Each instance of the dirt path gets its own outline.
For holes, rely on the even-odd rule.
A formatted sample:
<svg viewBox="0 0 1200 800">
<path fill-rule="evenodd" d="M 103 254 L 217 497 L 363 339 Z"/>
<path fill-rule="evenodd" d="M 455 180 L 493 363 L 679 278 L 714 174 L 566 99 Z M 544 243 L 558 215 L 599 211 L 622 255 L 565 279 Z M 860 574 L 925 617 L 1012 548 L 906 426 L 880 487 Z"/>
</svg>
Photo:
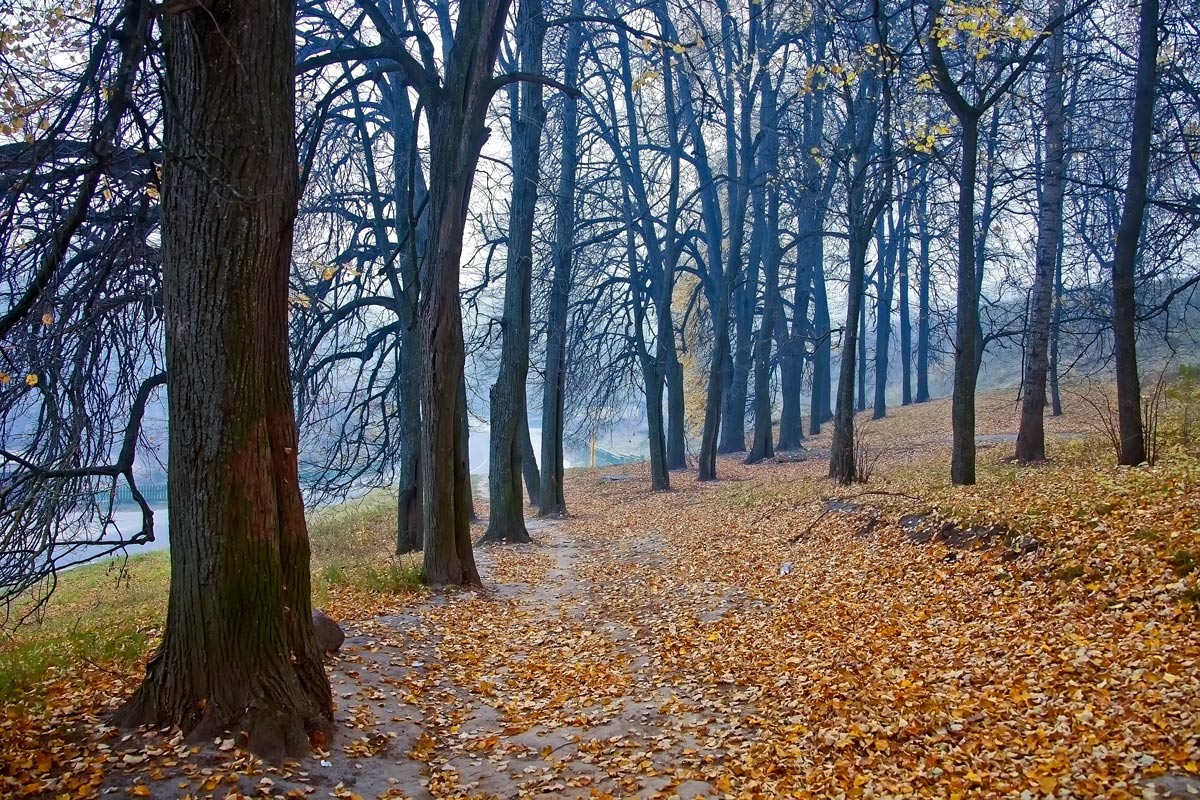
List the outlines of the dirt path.
<svg viewBox="0 0 1200 800">
<path fill-rule="evenodd" d="M 878 524 L 864 525 L 861 494 L 841 495 L 849 513 L 822 514 L 842 489 L 823 481 L 823 464 L 805 462 L 744 467 L 725 461 L 720 484 L 678 480 L 672 492 L 648 492 L 644 472 L 633 482 L 578 476 L 570 521 L 533 524 L 534 545 L 489 547 L 477 551 L 487 589 L 438 594 L 397 614 L 349 623 L 352 634 L 331 673 L 341 730 L 328 757 L 273 771 L 231 753 L 199 752 L 152 778 L 164 759 L 119 766 L 107 785 L 128 792 L 133 775 L 147 787 L 139 796 L 226 798 L 233 787 L 244 796 L 348 798 L 695 797 L 1143 797 L 1154 779 L 1200 773 L 1200 643 L 1193 609 L 1181 605 L 1181 577 L 1169 555 L 1185 545 L 1196 551 L 1193 533 L 1172 540 L 1170 553 L 1155 549 L 1158 529 L 1200 530 L 1192 478 L 1108 471 L 1088 496 L 1077 466 L 1066 462 L 1019 474 L 1042 482 L 1041 494 L 1018 493 L 1021 515 L 1039 507 L 1039 548 L 1014 555 L 1003 546 L 949 550 L 940 541 L 916 542 L 900 521 L 923 505 L 908 482 L 878 483 Z M 977 487 L 979 504 L 1012 511 L 1012 483 Z M 127 745 L 148 752 L 137 736 Z"/>
<path fill-rule="evenodd" d="M 644 570 L 648 582 L 656 579 L 661 543 L 652 536 L 608 542 L 604 548 L 571 534 L 569 524 L 530 521 L 534 545 L 484 547 L 477 554 L 486 589 L 442 595 L 408 613 L 348 624 L 350 636 L 330 673 L 341 731 L 328 758 L 299 770 L 266 771 L 274 793 L 317 790 L 317 796 L 406 797 L 702 797 L 719 795 L 717 787 L 703 779 L 705 762 L 717 758 L 723 740 L 713 718 L 701 713 L 705 699 L 693 687 L 669 685 L 637 619 L 645 615 L 628 607 L 600 580 L 615 571 Z M 729 603 L 717 592 L 708 619 L 719 619 Z M 257 788 L 252 775 L 241 782 L 242 792 Z"/>
<path fill-rule="evenodd" d="M 1200 636 L 1196 623 L 1200 513 L 1193 466 L 1115 471 L 1082 442 L 1055 441 L 1055 462 L 1021 470 L 1005 461 L 1011 428 L 999 424 L 1001 406 L 983 407 L 981 433 L 1001 442 L 981 451 L 985 480 L 968 490 L 940 487 L 945 461 L 943 407 L 900 410 L 879 430 L 880 444 L 924 440 L 910 452 L 886 451 L 870 491 L 831 485 L 820 459 L 747 466 L 723 459 L 720 483 L 701 483 L 680 474 L 671 492 L 649 492 L 646 468 L 573 476 L 571 520 L 531 525 L 535 544 L 478 550 L 487 590 L 434 595 L 389 617 L 363 613 L 331 673 L 341 730 L 328 756 L 272 771 L 233 751 L 192 753 L 179 742 L 109 731 L 102 742 L 143 761 L 106 757 L 107 783 L 120 796 L 227 798 L 231 789 L 243 796 L 347 798 L 696 797 L 1073 797 L 1138 798 L 1163 780 L 1200 782 Z M 936 507 L 953 518 L 998 523 L 1035 533 L 1041 545 L 1031 550 L 986 545 L 950 550 L 940 540 L 918 541 L 901 521 Z M 834 502 L 847 513 L 825 514 Z"/>
</svg>

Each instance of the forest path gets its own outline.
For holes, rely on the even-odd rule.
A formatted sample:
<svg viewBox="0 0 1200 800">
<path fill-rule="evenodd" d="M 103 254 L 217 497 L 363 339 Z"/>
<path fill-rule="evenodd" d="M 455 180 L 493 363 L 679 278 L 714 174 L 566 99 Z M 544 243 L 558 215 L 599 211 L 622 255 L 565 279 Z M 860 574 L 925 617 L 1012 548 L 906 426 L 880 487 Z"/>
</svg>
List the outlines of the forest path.
<svg viewBox="0 0 1200 800">
<path fill-rule="evenodd" d="M 882 457 L 869 487 L 841 487 L 825 479 L 824 439 L 810 440 L 809 451 L 751 467 L 722 458 L 719 482 L 699 483 L 688 473 L 672 473 L 672 492 L 651 492 L 645 464 L 571 475 L 569 520 L 531 523 L 534 544 L 477 548 L 486 587 L 477 591 L 345 594 L 333 608 L 352 635 L 329 670 L 339 731 L 327 755 L 280 767 L 266 767 L 227 742 L 193 751 L 172 732 L 96 730 L 94 763 L 104 764 L 104 793 L 158 798 L 593 797 L 1102 797 L 1145 798 L 1164 782 L 1200 788 L 1200 504 L 1194 457 L 1136 470 L 1113 468 L 1104 442 L 1052 440 L 1052 461 L 1034 468 L 1013 465 L 1005 442 L 979 449 L 983 480 L 971 488 L 945 486 L 944 402 L 897 412 L 874 431 Z M 981 436 L 1011 436 L 1012 403 L 982 403 Z M 947 521 L 974 525 L 979 537 L 937 536 Z M 1048 433 L 1070 431 L 1079 421 L 1047 420 Z M 930 520 L 935 536 L 915 535 L 912 518 Z M 117 674 L 108 695 L 116 703 L 124 690 Z"/>
<path fill-rule="evenodd" d="M 679 624 L 658 618 L 654 608 L 628 602 L 634 595 L 620 587 L 643 586 L 648 601 L 669 588 L 662 580 L 662 540 L 653 534 L 598 542 L 573 531 L 570 522 L 529 521 L 534 544 L 489 546 L 476 550 L 485 589 L 441 595 L 408 613 L 365 621 L 356 626 L 331 674 L 341 730 L 326 768 L 308 776 L 304 784 L 330 787 L 332 796 L 393 797 L 714 797 L 721 791 L 705 779 L 704 765 L 718 758 L 732 727 L 711 716 L 712 700 L 702 688 L 675 685 L 657 668 L 660 630 L 679 630 Z M 729 609 L 725 593 L 710 586 L 701 615 L 713 623 Z"/>
</svg>

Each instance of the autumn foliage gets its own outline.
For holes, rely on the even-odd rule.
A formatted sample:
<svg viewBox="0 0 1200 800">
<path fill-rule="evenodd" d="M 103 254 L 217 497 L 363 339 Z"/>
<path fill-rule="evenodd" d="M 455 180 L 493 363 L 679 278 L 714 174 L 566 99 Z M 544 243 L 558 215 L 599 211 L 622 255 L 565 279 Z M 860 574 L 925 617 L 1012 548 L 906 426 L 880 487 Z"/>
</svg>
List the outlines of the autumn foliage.
<svg viewBox="0 0 1200 800">
<path fill-rule="evenodd" d="M 625 481 L 588 470 L 568 479 L 574 518 L 532 531 L 535 545 L 482 550 L 488 591 L 438 595 L 335 590 L 326 606 L 357 631 L 331 672 L 341 730 L 320 763 L 270 768 L 219 742 L 197 751 L 184 746 L 168 731 L 124 737 L 103 725 L 103 713 L 132 689 L 133 664 L 78 664 L 56 670 L 9 704 L 0 734 L 5 796 L 93 796 L 105 785 L 134 796 L 302 796 L 306 787 L 337 797 L 647 796 L 854 797 L 1142 796 L 1144 781 L 1164 773 L 1199 773 L 1200 603 L 1200 461 L 1173 445 L 1155 467 L 1117 468 L 1079 403 L 1067 417 L 1048 420 L 1051 463 L 1031 468 L 1009 462 L 1016 411 L 1008 397 L 988 396 L 980 403 L 980 481 L 976 487 L 949 488 L 942 477 L 948 438 L 945 401 L 904 409 L 866 429 L 882 456 L 871 484 L 847 489 L 824 479 L 823 459 L 745 466 L 723 461 L 724 481 L 651 494 L 639 467 L 620 468 Z M 343 768 L 359 785 L 340 782 Z"/>
</svg>

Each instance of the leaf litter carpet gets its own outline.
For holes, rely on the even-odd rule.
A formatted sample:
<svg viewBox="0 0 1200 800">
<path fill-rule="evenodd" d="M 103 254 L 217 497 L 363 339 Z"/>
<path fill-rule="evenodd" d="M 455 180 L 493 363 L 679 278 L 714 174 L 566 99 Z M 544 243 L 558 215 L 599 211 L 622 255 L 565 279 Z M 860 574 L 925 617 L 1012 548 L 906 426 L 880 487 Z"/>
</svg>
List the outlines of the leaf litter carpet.
<svg viewBox="0 0 1200 800">
<path fill-rule="evenodd" d="M 323 758 L 277 767 L 266 766 L 226 743 L 196 753 L 169 732 L 131 736 L 103 729 L 75 749 L 84 757 L 103 760 L 100 789 L 121 796 L 184 797 L 1021 797 L 1144 797 L 1156 776 L 1200 773 L 1200 630 L 1195 572 L 1180 554 L 1200 552 L 1200 467 L 1185 455 L 1154 469 L 1116 470 L 1084 443 L 1070 442 L 1071 458 L 1045 468 L 1005 468 L 1000 448 L 980 454 L 991 476 L 970 490 L 922 489 L 930 467 L 908 446 L 868 494 L 823 481 L 823 459 L 747 467 L 723 459 L 721 483 L 704 485 L 677 473 L 674 492 L 652 494 L 639 467 L 624 468 L 633 481 L 588 474 L 572 478 L 571 520 L 531 524 L 534 545 L 482 548 L 486 590 L 432 595 L 413 603 L 340 598 L 331 611 L 347 620 L 351 635 L 331 674 L 341 731 Z M 1004 522 L 1003 536 L 916 537 L 899 520 L 912 513 L 964 527 Z M 45 793 L 71 786 L 61 774 Z"/>
</svg>

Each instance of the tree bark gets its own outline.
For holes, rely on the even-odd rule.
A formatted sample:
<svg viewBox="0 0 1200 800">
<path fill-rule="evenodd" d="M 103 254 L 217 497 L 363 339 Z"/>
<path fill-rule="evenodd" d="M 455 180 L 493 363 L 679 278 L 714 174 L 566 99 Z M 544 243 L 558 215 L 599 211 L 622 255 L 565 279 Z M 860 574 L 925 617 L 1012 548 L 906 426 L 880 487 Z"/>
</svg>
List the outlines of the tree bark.
<svg viewBox="0 0 1200 800">
<path fill-rule="evenodd" d="M 666 464 L 666 436 L 663 409 L 663 392 L 665 379 L 659 358 L 650 352 L 646 338 L 647 312 L 649 306 L 644 289 L 645 279 L 640 268 L 640 256 L 637 244 L 634 210 L 630 190 L 627 186 L 624 195 L 623 209 L 625 217 L 626 255 L 629 273 L 630 300 L 633 312 L 633 332 L 634 346 L 643 379 L 645 405 L 648 427 L 648 450 L 652 487 L 653 491 L 664 491 L 670 489 L 669 476 Z"/>
<path fill-rule="evenodd" d="M 1065 32 L 1060 24 L 1052 33 L 1044 97 L 1045 130 L 1042 185 L 1039 197 L 1039 223 L 1034 284 L 1031 292 L 1032 307 L 1027 331 L 1028 353 L 1022 389 L 1022 406 L 1015 456 L 1018 461 L 1031 462 L 1045 460 L 1044 415 L 1047 373 L 1049 368 L 1049 343 L 1054 282 L 1061 240 L 1065 169 L 1064 154 L 1064 126 L 1063 59 Z M 1064 0 L 1053 0 L 1049 13 L 1052 18 L 1061 17 L 1065 7 Z"/>
<path fill-rule="evenodd" d="M 678 361 L 673 335 L 667 364 L 668 418 L 667 451 L 667 470 L 685 469 L 687 465 L 686 454 L 684 383 L 683 365 Z"/>
<path fill-rule="evenodd" d="M 1142 425 L 1140 384 L 1136 347 L 1136 307 L 1135 284 L 1137 255 L 1145 210 L 1153 130 L 1153 118 L 1157 79 L 1159 0 L 1142 0 L 1139 16 L 1139 45 L 1135 86 L 1130 162 L 1120 224 L 1117 232 L 1113 264 L 1113 324 L 1120 447 L 1119 464 L 1136 465 L 1146 461 L 1147 449 Z"/>
<path fill-rule="evenodd" d="M 859 321 L 863 312 L 866 255 L 870 227 L 852 223 L 850 229 L 848 298 L 834 420 L 834 431 L 831 448 L 829 476 L 845 484 L 851 483 L 855 477 L 854 407 L 855 363 L 859 340 Z"/>
<path fill-rule="evenodd" d="M 935 28 L 927 33 L 926 43 L 932 75 L 942 97 L 956 117 L 962 130 L 962 148 L 957 205 L 957 309 L 955 341 L 954 387 L 952 401 L 952 439 L 951 478 L 955 485 L 975 484 L 975 398 L 982 347 L 979 306 L 985 264 L 983 247 L 975 242 L 975 202 L 978 171 L 979 124 L 982 116 L 1010 91 L 1014 83 L 1031 63 L 1043 37 L 1034 38 L 1024 55 L 1006 74 L 1003 80 L 995 80 L 979 92 L 975 103 L 970 102 L 951 78 Z M 990 220 L 995 181 L 992 173 L 999 118 L 994 115 L 988 141 L 988 169 L 981 237 L 985 239 Z M 941 16 L 943 7 L 941 0 L 928 0 L 928 10 L 933 17 Z M 1058 18 L 1053 24 L 1061 25 L 1063 20 Z"/>
<path fill-rule="evenodd" d="M 725 122 L 726 168 L 728 176 L 725 186 L 729 221 L 728 250 L 722 254 L 727 262 L 725 280 L 728 284 L 727 319 L 732 314 L 734 340 L 727 371 L 722 375 L 728 383 L 717 453 L 744 452 L 747 384 L 749 377 L 751 357 L 751 338 L 758 280 L 758 261 L 752 257 L 749 264 L 743 264 L 750 174 L 754 166 L 755 143 L 751 134 L 751 124 L 756 92 L 746 71 L 736 64 L 732 46 L 723 49 L 725 74 L 730 78 L 719 83 Z M 750 49 L 747 57 L 753 57 L 758 28 L 762 21 L 759 15 L 750 15 L 748 38 Z M 728 42 L 734 35 L 731 17 L 723 16 L 721 25 Z M 730 328 L 727 323 L 719 335 L 726 336 Z"/>
<path fill-rule="evenodd" d="M 701 434 L 701 442 L 698 473 L 698 480 L 704 481 L 716 480 L 716 467 L 717 439 L 720 425 L 723 382 L 729 359 L 729 342 L 727 333 L 729 325 L 729 299 L 727 295 L 717 298 L 716 306 L 713 310 L 715 338 L 706 395 L 705 416 Z"/>
<path fill-rule="evenodd" d="M 806 211 L 800 215 L 798 234 L 802 240 L 798 247 L 805 255 L 813 305 L 813 319 L 805 346 L 812 345 L 812 388 L 810 400 L 810 434 L 820 434 L 822 425 L 833 418 L 832 392 L 832 331 L 824 262 L 825 219 L 834 190 L 838 169 L 822 167 L 827 159 L 818 159 L 817 155 L 825 144 L 825 104 L 830 92 L 805 92 L 801 102 L 803 126 L 803 171 L 801 207 Z M 833 36 L 832 18 L 819 18 L 812 27 L 811 56 L 812 64 L 823 61 Z"/>
<path fill-rule="evenodd" d="M 420 477 L 421 468 L 420 447 L 420 432 L 421 428 L 419 394 L 412 390 L 418 373 L 410 367 L 402 371 L 405 376 L 398 400 L 401 434 L 401 457 L 397 506 L 397 527 L 396 550 L 398 554 L 419 551 L 423 548 L 423 522 Z M 407 366 L 417 360 L 403 355 Z"/>
<path fill-rule="evenodd" d="M 509 0 L 462 0 L 442 86 L 428 92 L 426 99 L 430 124 L 430 186 L 428 207 L 431 234 L 428 291 L 423 291 L 422 306 L 422 467 L 426 582 L 435 585 L 480 583 L 470 539 L 470 479 L 462 452 L 467 444 L 459 409 L 465 401 L 462 388 L 465 355 L 459 299 L 459 279 L 465 219 L 474 173 L 485 136 L 484 117 L 493 92 L 492 77 Z"/>
<path fill-rule="evenodd" d="M 673 61 L 668 56 L 664 60 L 664 102 L 667 124 L 667 137 L 670 150 L 670 184 L 666 224 L 667 238 L 659 288 L 657 350 L 668 393 L 667 409 L 666 470 L 686 469 L 685 411 L 683 367 L 678 358 L 675 323 L 672 308 L 675 285 L 675 274 L 682 245 L 677 233 L 680 199 L 680 176 L 683 157 L 679 108 L 675 98 L 676 92 Z"/>
<path fill-rule="evenodd" d="M 198 741 L 232 731 L 241 743 L 268 759 L 307 753 L 312 739 L 324 745 L 332 731 L 332 701 L 311 619 L 308 538 L 298 480 L 297 437 L 288 364 L 288 280 L 298 183 L 294 123 L 294 3 L 266 0 L 248 1 L 166 14 L 161 19 L 166 60 L 166 111 L 163 177 L 163 260 L 170 412 L 168 480 L 172 574 L 164 639 L 140 687 L 114 717 L 120 725 L 177 725 Z"/>
<path fill-rule="evenodd" d="M 652 487 L 653 491 L 665 491 L 670 489 L 670 483 L 666 460 L 666 436 L 663 404 L 664 378 L 658 364 L 649 358 L 644 358 L 642 362 L 643 380 L 645 384 L 649 447 Z"/>
<path fill-rule="evenodd" d="M 661 480 L 655 482 L 656 490 L 670 490 L 669 471 L 671 467 L 669 415 L 663 412 L 663 394 L 670 380 L 669 371 L 676 362 L 674 336 L 674 326 L 671 314 L 671 305 L 674 286 L 674 264 L 667 264 L 658 276 L 656 283 L 656 315 L 655 356 L 653 362 L 654 397 L 650 399 L 649 406 L 653 412 L 650 421 L 651 453 L 661 446 Z M 659 429 L 657 436 L 662 438 L 656 440 L 655 427 Z"/>
<path fill-rule="evenodd" d="M 764 306 L 754 351 L 754 405 L 755 411 L 752 446 L 746 462 L 752 464 L 774 456 L 770 385 L 771 367 L 771 350 L 779 300 L 779 267 L 782 257 L 779 241 L 780 199 L 778 185 L 770 179 L 778 168 L 779 137 L 777 124 L 776 94 L 770 75 L 764 69 L 761 89 L 760 128 L 763 132 L 762 153 L 757 169 L 760 192 L 765 193 L 766 217 L 758 247 L 764 264 Z"/>
<path fill-rule="evenodd" d="M 909 211 L 907 196 L 901 199 L 897 222 L 893 221 L 890 212 L 883 217 L 887 227 L 887 234 L 882 243 L 883 257 L 877 284 L 878 292 L 875 356 L 873 419 L 880 419 L 886 417 L 886 392 L 890 354 L 892 326 L 891 321 L 891 308 L 895 290 L 898 250 L 907 247 L 907 230 Z"/>
<path fill-rule="evenodd" d="M 922 165 L 918 179 L 920 186 L 918 216 L 918 307 L 916 370 L 916 390 L 915 403 L 927 402 L 930 398 L 929 385 L 930 327 L 931 313 L 930 278 L 931 274 L 930 241 L 928 219 L 928 168 Z"/>
<path fill-rule="evenodd" d="M 509 224 L 508 249 L 499 373 L 491 394 L 489 482 L 490 520 L 483 542 L 530 542 L 524 519 L 522 487 L 523 455 L 528 437 L 526 383 L 528 377 L 532 274 L 532 237 L 538 192 L 540 141 L 546 117 L 542 83 L 522 82 L 513 89 L 512 134 L 513 182 Z M 522 71 L 535 75 L 542 73 L 542 45 L 546 32 L 541 0 L 519 0 L 516 31 L 519 64 Z"/>
<path fill-rule="evenodd" d="M 978 116 L 968 114 L 959 117 L 962 133 L 962 161 L 960 169 L 960 187 L 958 203 L 957 239 L 958 245 L 956 343 L 952 405 L 952 449 L 951 480 L 956 485 L 973 485 L 975 481 L 975 396 L 978 368 L 978 345 L 979 315 L 975 257 L 974 207 L 978 152 Z"/>
<path fill-rule="evenodd" d="M 758 269 L 757 259 L 752 257 L 744 273 L 744 279 L 735 287 L 733 304 L 734 312 L 732 366 L 725 398 L 724 419 L 718 452 L 724 454 L 744 452 L 746 448 L 745 424 L 747 401 L 747 386 L 751 371 L 754 310 L 756 305 Z"/>
<path fill-rule="evenodd" d="M 822 424 L 832 418 L 831 390 L 832 364 L 832 328 L 823 258 L 823 238 L 819 235 L 814 246 L 813 299 L 814 309 L 813 334 L 816 338 L 813 357 L 812 388 L 809 420 L 811 436 L 820 434 Z"/>
<path fill-rule="evenodd" d="M 848 115 L 849 139 L 853 144 L 849 160 L 850 167 L 846 190 L 846 200 L 849 268 L 847 306 L 831 447 L 829 475 L 845 485 L 857 479 L 854 427 L 855 364 L 858 348 L 862 346 L 859 333 L 864 312 L 867 252 L 875 222 L 890 194 L 890 170 L 887 179 L 887 188 L 868 206 L 866 195 L 868 177 L 867 156 L 873 146 L 878 106 L 870 101 L 870 85 L 865 77 L 858 87 L 859 99 L 867 104 Z M 883 115 L 887 119 L 889 109 L 885 93 Z M 888 121 L 884 119 L 883 125 L 886 134 Z"/>
<path fill-rule="evenodd" d="M 396 306 L 396 317 L 401 327 L 397 403 L 400 419 L 400 458 L 398 480 L 396 553 L 400 554 L 422 550 L 423 545 L 423 527 L 420 453 L 421 443 L 420 395 L 415 389 L 419 384 L 420 369 L 419 290 L 419 269 L 428 236 L 428 226 L 418 219 L 417 208 L 427 192 L 420 170 L 412 168 L 414 149 L 418 146 L 413 115 L 406 85 L 394 78 L 389 105 L 392 117 L 394 149 L 393 156 L 395 228 L 401 250 L 397 260 L 400 265 L 399 274 L 392 270 L 389 277 Z"/>
<path fill-rule="evenodd" d="M 867 364 L 866 336 L 867 330 L 865 307 L 859 316 L 857 341 L 857 390 L 855 406 L 855 410 L 860 412 L 866 410 L 866 386 Z M 861 290 L 865 304 L 865 284 Z"/>
<path fill-rule="evenodd" d="M 1054 302 L 1050 335 L 1049 356 L 1049 375 L 1051 406 L 1051 412 L 1053 416 L 1061 416 L 1063 412 L 1059 386 L 1059 344 L 1062 308 L 1062 271 L 1063 245 L 1060 237 L 1059 251 L 1056 258 L 1054 285 Z"/>
<path fill-rule="evenodd" d="M 803 253 L 811 246 L 800 233 L 801 241 L 797 243 L 796 276 L 792 320 L 790 327 L 783 315 L 780 302 L 776 302 L 776 313 L 780 318 L 776 325 L 776 335 L 780 369 L 781 409 L 777 450 L 782 451 L 796 450 L 801 447 L 804 437 L 801 397 L 806 350 L 805 343 L 809 334 L 808 311 L 811 295 L 812 270 Z"/>
<path fill-rule="evenodd" d="M 539 516 L 565 517 L 567 513 L 564 490 L 564 429 L 566 361 L 566 333 L 570 293 L 575 222 L 575 205 L 579 151 L 579 122 L 578 99 L 566 93 L 562 99 L 562 150 L 558 190 L 554 199 L 555 237 L 552 253 L 552 275 L 548 308 L 546 358 L 544 378 Z M 579 53 L 583 33 L 581 23 L 573 23 L 567 28 L 566 53 Z M 578 83 L 579 59 L 568 57 L 564 63 L 564 82 L 572 88 Z M 582 14 L 582 0 L 572 0 L 571 13 L 575 16 Z"/>
<path fill-rule="evenodd" d="M 716 480 L 716 460 L 718 437 L 721 424 L 722 396 L 728 364 L 731 287 L 738 277 L 734 267 L 740 268 L 740 261 L 732 261 L 727 265 L 722 264 L 723 224 L 712 170 L 707 157 L 707 147 L 696 114 L 686 71 L 680 71 L 681 118 L 690 135 L 694 149 L 696 171 L 700 180 L 701 218 L 703 222 L 707 264 L 703 278 L 712 321 L 714 345 L 706 391 L 705 413 L 698 457 L 698 481 Z M 665 12 L 665 3 L 658 6 L 660 19 L 670 21 Z"/>
</svg>

